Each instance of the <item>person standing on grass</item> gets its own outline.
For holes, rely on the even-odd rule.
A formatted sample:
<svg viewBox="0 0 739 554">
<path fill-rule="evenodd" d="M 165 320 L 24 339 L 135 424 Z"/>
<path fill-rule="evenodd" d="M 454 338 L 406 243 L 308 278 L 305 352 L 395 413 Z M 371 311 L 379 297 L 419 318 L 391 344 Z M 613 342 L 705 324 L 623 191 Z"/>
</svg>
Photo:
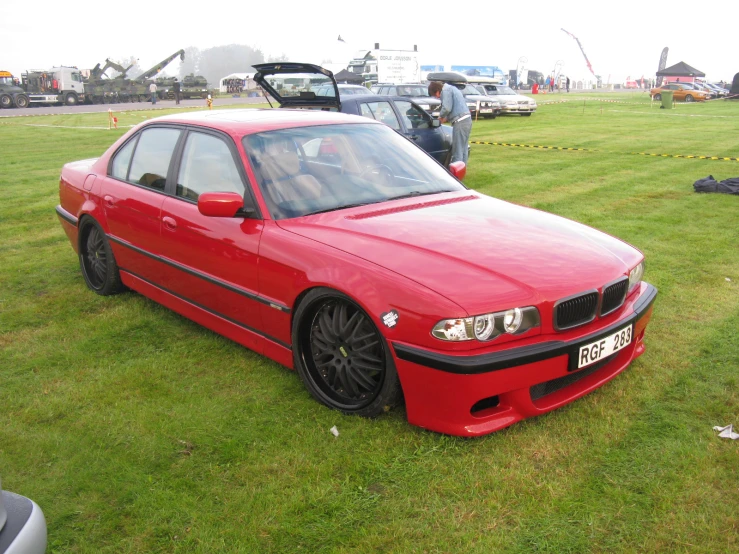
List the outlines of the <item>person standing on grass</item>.
<svg viewBox="0 0 739 554">
<path fill-rule="evenodd" d="M 468 143 L 471 131 L 472 121 L 470 112 L 463 95 L 457 87 L 437 81 L 432 81 L 428 87 L 428 95 L 441 100 L 441 105 L 439 118 L 442 123 L 450 122 L 453 128 L 451 162 L 462 161 L 466 164 L 468 160 Z"/>
<path fill-rule="evenodd" d="M 149 91 L 151 94 L 151 99 L 152 105 L 156 105 L 157 95 L 157 85 L 153 82 L 152 82 L 149 87 Z"/>
<path fill-rule="evenodd" d="M 570 79 L 568 76 L 566 79 L 566 92 L 569 93 L 570 89 Z"/>
</svg>

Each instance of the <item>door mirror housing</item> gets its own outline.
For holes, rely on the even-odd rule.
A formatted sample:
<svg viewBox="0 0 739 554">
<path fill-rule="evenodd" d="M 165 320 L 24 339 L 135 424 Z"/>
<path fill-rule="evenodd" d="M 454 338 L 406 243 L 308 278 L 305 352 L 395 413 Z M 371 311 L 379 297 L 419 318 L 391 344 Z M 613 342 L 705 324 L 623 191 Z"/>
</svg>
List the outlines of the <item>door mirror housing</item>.
<svg viewBox="0 0 739 554">
<path fill-rule="evenodd" d="M 461 181 L 463 180 L 466 174 L 466 165 L 463 161 L 458 161 L 450 164 L 449 166 L 449 170 L 452 175 Z"/>
<path fill-rule="evenodd" d="M 199 195 L 197 204 L 199 212 L 203 215 L 211 217 L 235 217 L 237 216 L 248 217 L 256 212 L 250 204 L 245 205 L 243 196 L 237 193 L 231 192 L 207 192 Z"/>
<path fill-rule="evenodd" d="M 441 123 L 439 119 L 437 118 L 433 118 L 432 116 L 431 123 L 431 127 L 434 128 L 440 127 Z"/>
</svg>

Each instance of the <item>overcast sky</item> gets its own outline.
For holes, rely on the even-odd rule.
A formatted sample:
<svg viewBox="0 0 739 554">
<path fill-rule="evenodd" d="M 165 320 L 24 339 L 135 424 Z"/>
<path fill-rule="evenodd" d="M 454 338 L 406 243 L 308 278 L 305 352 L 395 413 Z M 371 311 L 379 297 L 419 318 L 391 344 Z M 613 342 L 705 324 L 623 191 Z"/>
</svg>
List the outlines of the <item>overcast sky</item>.
<svg viewBox="0 0 739 554">
<path fill-rule="evenodd" d="M 738 0 L 715 0 L 704 2 L 625 0 L 614 2 L 569 0 L 517 1 L 468 0 L 460 2 L 397 1 L 343 2 L 296 3 L 250 2 L 120 2 L 82 1 L 61 4 L 44 0 L 32 3 L 3 0 L 0 10 L 0 67 L 18 76 L 27 69 L 45 69 L 57 65 L 73 65 L 86 70 L 107 59 L 139 58 L 139 66 L 146 70 L 179 49 L 194 46 L 201 49 L 236 43 L 260 48 L 266 55 L 285 55 L 292 61 L 319 63 L 326 60 L 345 65 L 357 50 L 370 50 L 377 41 L 385 49 L 411 50 L 417 44 L 421 64 L 496 65 L 507 73 L 524 56 L 529 60 L 525 68 L 550 73 L 558 61 L 563 62 L 562 73 L 578 79 L 590 75 L 577 44 L 562 28 L 578 37 L 595 71 L 606 82 L 621 82 L 627 78 L 654 77 L 663 47 L 669 47 L 667 66 L 683 61 L 706 73 L 708 80 L 731 80 L 739 70 L 739 47 L 737 43 Z M 178 60 L 166 69 L 176 75 Z M 253 68 L 245 66 L 241 71 L 250 73 Z"/>
</svg>

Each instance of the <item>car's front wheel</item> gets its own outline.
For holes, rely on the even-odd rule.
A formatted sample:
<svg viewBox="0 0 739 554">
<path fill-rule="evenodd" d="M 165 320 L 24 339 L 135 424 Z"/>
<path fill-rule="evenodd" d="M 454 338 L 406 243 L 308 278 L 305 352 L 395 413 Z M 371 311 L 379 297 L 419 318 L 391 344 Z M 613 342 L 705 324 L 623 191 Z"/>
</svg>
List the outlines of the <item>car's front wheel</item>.
<svg viewBox="0 0 739 554">
<path fill-rule="evenodd" d="M 332 289 L 320 288 L 309 292 L 300 304 L 294 318 L 292 336 L 295 368 L 306 387 L 313 397 L 327 406 L 347 414 L 375 417 L 388 410 L 397 403 L 401 395 L 401 388 L 391 354 L 384 339 L 370 317 L 349 297 Z"/>
<path fill-rule="evenodd" d="M 659 101 L 661 100 L 661 94 L 657 93 L 659 94 L 655 94 L 653 97 L 654 100 Z"/>
<path fill-rule="evenodd" d="M 104 296 L 115 294 L 125 289 L 120 277 L 118 267 L 111 248 L 103 230 L 98 223 L 89 217 L 84 219 L 80 227 L 80 235 L 79 252 L 80 264 L 84 279 L 88 287 L 97 294 Z"/>
</svg>

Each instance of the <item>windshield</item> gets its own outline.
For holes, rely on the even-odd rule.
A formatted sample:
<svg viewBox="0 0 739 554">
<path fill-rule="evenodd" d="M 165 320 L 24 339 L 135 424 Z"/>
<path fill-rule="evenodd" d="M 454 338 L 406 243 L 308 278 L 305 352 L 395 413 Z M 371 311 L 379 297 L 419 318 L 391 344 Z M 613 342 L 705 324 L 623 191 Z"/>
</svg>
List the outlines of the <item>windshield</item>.
<svg viewBox="0 0 739 554">
<path fill-rule="evenodd" d="M 466 84 L 462 90 L 463 95 L 467 96 L 468 95 L 480 95 L 480 92 L 473 86 L 469 84 Z"/>
<path fill-rule="evenodd" d="M 413 86 L 406 85 L 402 86 L 397 86 L 397 95 L 401 96 L 418 97 L 424 97 L 428 96 L 428 91 L 427 87 L 423 86 Z"/>
<path fill-rule="evenodd" d="M 339 86 L 339 90 L 341 95 L 360 95 L 373 94 L 371 90 L 361 86 L 349 87 L 345 87 Z"/>
<path fill-rule="evenodd" d="M 13 85 L 13 78 L 11 77 L 0 77 L 0 84 L 11 85 Z"/>
<path fill-rule="evenodd" d="M 285 219 L 361 205 L 379 203 L 402 197 L 426 195 L 466 189 L 439 164 L 415 145 L 385 125 L 371 124 L 344 124 L 294 128 L 267 132 L 244 136 L 243 143 L 263 196 L 273 219 Z"/>
</svg>

